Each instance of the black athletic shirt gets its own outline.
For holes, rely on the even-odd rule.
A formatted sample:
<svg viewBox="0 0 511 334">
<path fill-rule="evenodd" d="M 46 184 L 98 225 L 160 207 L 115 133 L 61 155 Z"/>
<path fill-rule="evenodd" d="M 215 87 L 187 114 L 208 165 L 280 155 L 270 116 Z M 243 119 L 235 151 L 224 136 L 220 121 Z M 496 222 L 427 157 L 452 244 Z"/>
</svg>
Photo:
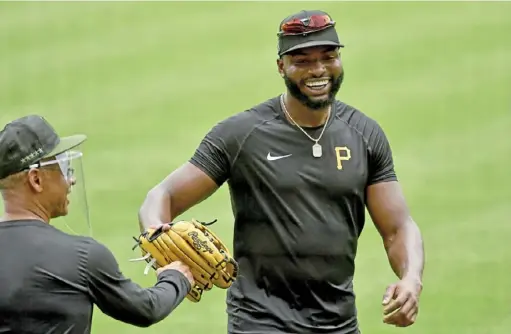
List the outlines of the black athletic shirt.
<svg viewBox="0 0 511 334">
<path fill-rule="evenodd" d="M 333 103 L 332 112 L 321 141 L 323 155 L 319 158 L 312 157 L 313 142 L 295 126 L 288 122 L 282 111 L 278 97 L 274 97 L 246 111 L 234 115 L 216 124 L 204 138 L 190 161 L 204 171 L 219 185 L 228 182 L 234 218 L 234 232 L 233 253 L 240 265 L 240 276 L 227 293 L 228 333 L 260 334 L 279 333 L 325 333 L 348 334 L 358 333 L 357 313 L 352 283 L 358 238 L 364 225 L 366 187 L 375 183 L 396 180 L 390 146 L 383 131 L 376 122 L 356 109 L 340 101 Z M 313 138 L 317 138 L 323 127 L 306 129 Z"/>
<path fill-rule="evenodd" d="M 75 334 L 90 333 L 94 303 L 104 313 L 116 319 L 132 325 L 146 327 L 163 319 L 184 299 L 190 287 L 189 281 L 179 272 L 172 270 L 163 272 L 154 287 L 143 288 L 123 276 L 113 255 L 106 247 L 90 238 L 68 235 L 41 221 L 35 220 L 0 222 L 0 333 L 32 334 L 30 333 Z"/>
</svg>

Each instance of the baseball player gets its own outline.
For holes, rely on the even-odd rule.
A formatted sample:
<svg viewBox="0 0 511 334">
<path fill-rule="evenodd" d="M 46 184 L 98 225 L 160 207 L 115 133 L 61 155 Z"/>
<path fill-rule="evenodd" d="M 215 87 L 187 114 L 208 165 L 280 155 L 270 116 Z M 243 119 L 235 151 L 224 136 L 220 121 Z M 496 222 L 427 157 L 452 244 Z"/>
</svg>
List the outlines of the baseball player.
<svg viewBox="0 0 511 334">
<path fill-rule="evenodd" d="M 384 132 L 377 122 L 354 107 L 336 99 L 344 74 L 340 53 L 343 46 L 339 39 L 333 19 L 325 12 L 315 10 L 296 13 L 284 19 L 279 25 L 277 69 L 287 88 L 284 93 L 225 119 L 214 126 L 205 136 L 191 159 L 150 190 L 138 213 L 142 229 L 171 221 L 211 195 L 224 183 L 228 183 L 234 219 L 233 255 L 238 262 L 240 270 L 238 278 L 229 289 L 227 297 L 228 333 L 325 333 L 348 334 L 360 333 L 353 287 L 354 266 L 358 240 L 364 226 L 366 208 L 381 235 L 391 266 L 399 280 L 388 286 L 383 297 L 383 322 L 403 328 L 414 323 L 417 317 L 424 261 L 423 244 L 420 230 L 411 217 L 395 172 L 391 148 Z"/>
<path fill-rule="evenodd" d="M 104 313 L 120 321 L 137 326 L 146 327 L 159 322 L 181 303 L 190 289 L 193 279 L 188 267 L 179 262 L 157 269 L 157 282 L 153 287 L 145 289 L 123 276 L 113 255 L 105 246 L 89 237 L 65 234 L 50 224 L 52 219 L 66 216 L 73 205 L 68 199 L 81 181 L 81 152 L 79 147 L 87 138 L 83 135 L 60 138 L 51 126 L 41 116 L 31 115 L 10 122 L 0 133 L 0 191 L 3 197 L 4 213 L 0 220 L 0 244 L 2 251 L 0 261 L 0 333 L 90 333 L 94 303 Z"/>
</svg>

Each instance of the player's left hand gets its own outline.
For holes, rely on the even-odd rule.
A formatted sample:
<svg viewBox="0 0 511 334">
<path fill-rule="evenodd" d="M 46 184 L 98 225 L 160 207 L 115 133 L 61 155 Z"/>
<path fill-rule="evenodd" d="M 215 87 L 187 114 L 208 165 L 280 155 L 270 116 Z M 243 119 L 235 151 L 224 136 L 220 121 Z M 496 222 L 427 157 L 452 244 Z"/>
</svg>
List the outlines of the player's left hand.
<svg viewBox="0 0 511 334">
<path fill-rule="evenodd" d="M 394 325 L 398 327 L 407 327 L 414 324 L 418 315 L 419 305 L 419 298 L 422 291 L 422 285 L 420 281 L 405 278 L 400 281 L 388 287 L 382 301 L 384 307 L 383 316 L 384 314 L 383 322 L 387 324 Z"/>
</svg>

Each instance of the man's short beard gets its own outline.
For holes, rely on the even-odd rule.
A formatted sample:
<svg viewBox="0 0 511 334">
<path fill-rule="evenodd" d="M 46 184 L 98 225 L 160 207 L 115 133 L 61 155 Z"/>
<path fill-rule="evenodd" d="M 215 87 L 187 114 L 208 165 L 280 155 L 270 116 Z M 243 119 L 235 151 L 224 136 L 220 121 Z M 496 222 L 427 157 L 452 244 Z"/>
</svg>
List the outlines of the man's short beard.
<svg viewBox="0 0 511 334">
<path fill-rule="evenodd" d="M 299 86 L 295 83 L 285 74 L 284 77 L 285 84 L 290 94 L 304 105 L 309 108 L 313 110 L 319 110 L 323 109 L 327 107 L 333 103 L 336 95 L 340 89 L 344 76 L 344 70 L 337 79 L 330 78 L 332 79 L 331 89 L 328 94 L 328 98 L 325 100 L 311 100 L 308 96 L 301 92 Z"/>
</svg>

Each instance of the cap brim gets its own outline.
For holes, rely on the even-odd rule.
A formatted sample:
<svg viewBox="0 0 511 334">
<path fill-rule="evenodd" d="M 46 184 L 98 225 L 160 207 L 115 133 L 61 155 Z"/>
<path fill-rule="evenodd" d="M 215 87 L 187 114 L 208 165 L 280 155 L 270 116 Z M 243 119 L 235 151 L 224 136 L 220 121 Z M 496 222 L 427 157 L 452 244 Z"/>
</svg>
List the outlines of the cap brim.
<svg viewBox="0 0 511 334">
<path fill-rule="evenodd" d="M 282 55 L 283 55 L 290 52 L 305 48 L 320 46 L 329 46 L 344 47 L 344 45 L 336 42 L 330 41 L 310 41 L 296 45 L 285 51 Z"/>
<path fill-rule="evenodd" d="M 52 157 L 72 149 L 78 146 L 84 142 L 87 138 L 86 135 L 79 134 L 77 135 L 69 136 L 60 138 L 60 141 L 58 145 L 50 152 L 43 157 L 44 158 Z"/>
</svg>

